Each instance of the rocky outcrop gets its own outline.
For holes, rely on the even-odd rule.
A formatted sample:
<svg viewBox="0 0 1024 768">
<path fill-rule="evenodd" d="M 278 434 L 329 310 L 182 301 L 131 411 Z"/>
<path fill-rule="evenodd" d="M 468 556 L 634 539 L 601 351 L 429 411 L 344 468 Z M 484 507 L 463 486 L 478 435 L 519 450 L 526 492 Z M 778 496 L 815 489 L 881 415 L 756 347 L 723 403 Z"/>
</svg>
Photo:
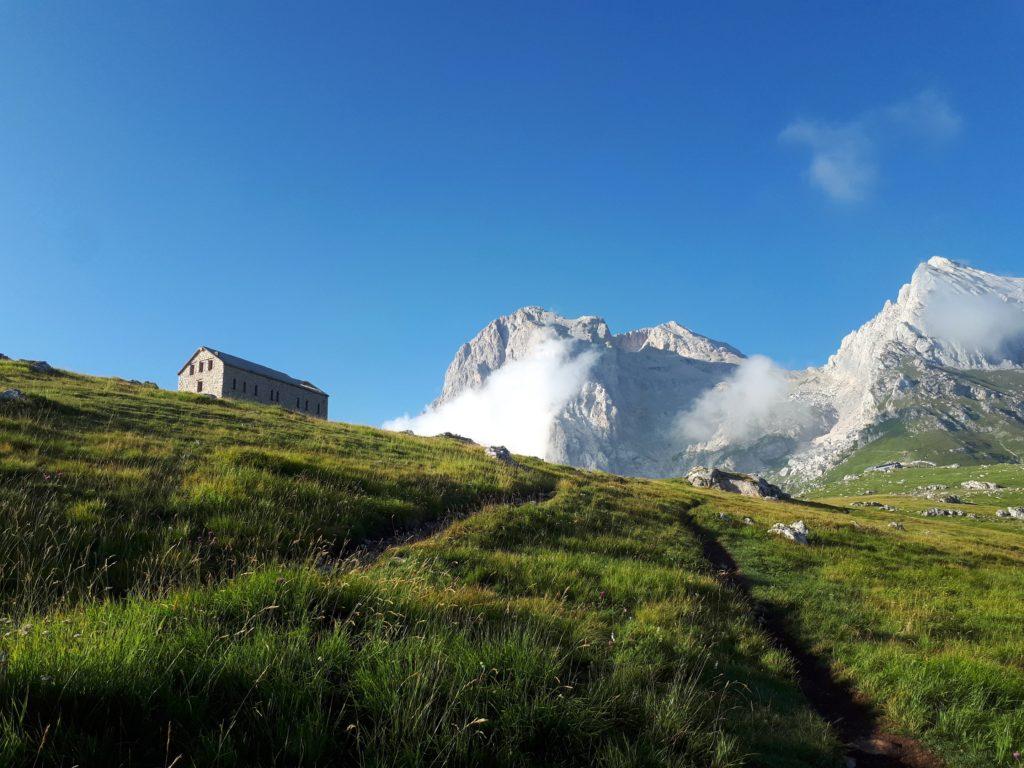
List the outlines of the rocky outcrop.
<svg viewBox="0 0 1024 768">
<path fill-rule="evenodd" d="M 922 511 L 920 514 L 925 517 L 966 517 L 970 515 L 962 510 L 943 508 L 930 508 Z"/>
<path fill-rule="evenodd" d="M 27 396 L 20 390 L 15 388 L 11 388 L 0 392 L 0 401 L 10 401 L 14 402 L 27 400 Z"/>
<path fill-rule="evenodd" d="M 995 482 L 991 482 L 974 480 L 970 480 L 961 483 L 961 487 L 967 490 L 985 491 L 998 490 L 1001 486 Z"/>
<path fill-rule="evenodd" d="M 46 374 L 55 372 L 57 370 L 44 361 L 29 361 L 29 370 L 34 373 L 42 373 Z"/>
<path fill-rule="evenodd" d="M 789 525 L 778 523 L 772 526 L 768 532 L 774 535 L 779 535 L 798 544 L 806 545 L 809 543 L 808 536 L 808 530 L 804 522 L 800 520 Z"/>
<path fill-rule="evenodd" d="M 779 500 L 789 498 L 787 494 L 779 487 L 770 483 L 762 477 L 724 471 L 716 468 L 696 467 L 691 469 L 687 475 L 687 479 L 694 487 L 714 489 L 732 493 L 736 493 L 751 497 L 772 500 Z"/>
<path fill-rule="evenodd" d="M 1010 507 L 998 510 L 995 514 L 999 517 L 1024 520 L 1024 507 Z"/>
<path fill-rule="evenodd" d="M 490 446 L 485 449 L 485 454 L 502 463 L 514 467 L 519 466 L 508 449 L 503 446 Z"/>
<path fill-rule="evenodd" d="M 851 507 L 876 508 L 885 511 L 899 511 L 895 507 L 875 501 L 855 501 L 850 504 Z"/>
</svg>

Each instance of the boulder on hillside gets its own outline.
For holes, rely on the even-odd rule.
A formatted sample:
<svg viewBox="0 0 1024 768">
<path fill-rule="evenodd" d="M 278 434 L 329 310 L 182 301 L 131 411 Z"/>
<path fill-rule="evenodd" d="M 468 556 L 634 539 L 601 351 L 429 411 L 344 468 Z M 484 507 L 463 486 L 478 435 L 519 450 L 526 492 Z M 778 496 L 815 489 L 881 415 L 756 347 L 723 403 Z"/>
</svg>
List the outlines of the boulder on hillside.
<svg viewBox="0 0 1024 768">
<path fill-rule="evenodd" d="M 687 473 L 687 479 L 693 486 L 701 488 L 710 488 L 757 498 L 772 500 L 788 499 L 790 497 L 780 488 L 770 483 L 762 477 L 720 470 L 716 468 L 694 467 Z"/>
<path fill-rule="evenodd" d="M 459 442 L 467 444 L 476 444 L 472 439 L 450 432 L 443 432 L 438 436 L 445 438 L 453 440 Z"/>
<path fill-rule="evenodd" d="M 775 535 L 780 535 L 787 539 L 803 545 L 808 545 L 808 530 L 804 522 L 800 520 L 789 525 L 778 523 L 772 526 L 768 532 Z"/>
<path fill-rule="evenodd" d="M 15 388 L 11 388 L 0 392 L 0 401 L 23 401 L 28 399 L 26 395 L 20 390 Z"/>
<path fill-rule="evenodd" d="M 955 517 L 963 517 L 967 514 L 964 511 L 955 509 L 931 508 L 922 511 L 920 516 L 931 517 L 938 517 L 942 516 Z"/>
<path fill-rule="evenodd" d="M 5 354 L 0 353 L 0 361 L 8 360 L 12 359 L 10 357 L 5 355 Z"/>
<path fill-rule="evenodd" d="M 906 531 L 905 527 L 903 523 L 898 521 L 894 521 L 889 523 L 889 527 L 901 531 Z"/>
<path fill-rule="evenodd" d="M 57 370 L 51 366 L 45 361 L 29 361 L 29 370 L 34 373 L 52 373 Z"/>
<path fill-rule="evenodd" d="M 974 480 L 970 480 L 961 483 L 961 487 L 967 490 L 977 490 L 981 491 L 986 490 L 998 490 L 1001 486 L 995 482 L 991 482 Z"/>
<path fill-rule="evenodd" d="M 490 446 L 484 449 L 486 454 L 500 462 L 513 467 L 518 466 L 509 450 L 503 446 Z"/>
<path fill-rule="evenodd" d="M 852 507 L 877 508 L 886 511 L 898 511 L 895 507 L 875 501 L 854 501 L 849 505 Z"/>
<path fill-rule="evenodd" d="M 1009 508 L 999 510 L 995 513 L 999 517 L 1024 520 L 1024 507 L 1007 507 Z"/>
</svg>

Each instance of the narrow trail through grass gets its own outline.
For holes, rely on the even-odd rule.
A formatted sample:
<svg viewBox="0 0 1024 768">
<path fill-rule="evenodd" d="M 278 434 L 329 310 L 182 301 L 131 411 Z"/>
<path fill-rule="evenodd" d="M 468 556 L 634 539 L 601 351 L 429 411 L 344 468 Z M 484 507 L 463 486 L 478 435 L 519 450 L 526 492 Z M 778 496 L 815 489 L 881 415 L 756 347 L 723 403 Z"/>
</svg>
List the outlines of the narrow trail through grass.
<svg viewBox="0 0 1024 768">
<path fill-rule="evenodd" d="M 717 577 L 724 585 L 737 591 L 750 606 L 759 623 L 779 648 L 784 650 L 794 661 L 798 685 L 818 714 L 835 728 L 846 749 L 847 756 L 854 759 L 858 768 L 940 768 L 943 764 L 916 740 L 888 732 L 881 728 L 877 714 L 847 683 L 836 678 L 827 662 L 807 649 L 790 631 L 785 613 L 753 596 L 750 583 L 732 556 L 710 529 L 701 526 L 687 511 L 682 518 L 701 544 L 704 555 L 715 570 Z"/>
</svg>

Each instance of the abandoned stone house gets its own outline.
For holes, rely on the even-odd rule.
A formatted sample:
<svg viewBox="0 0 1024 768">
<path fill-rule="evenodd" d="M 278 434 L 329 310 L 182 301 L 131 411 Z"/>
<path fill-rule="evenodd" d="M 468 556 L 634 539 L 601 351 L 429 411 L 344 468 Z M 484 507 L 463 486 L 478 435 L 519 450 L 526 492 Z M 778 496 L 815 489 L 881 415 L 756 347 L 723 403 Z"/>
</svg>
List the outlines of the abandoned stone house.
<svg viewBox="0 0 1024 768">
<path fill-rule="evenodd" d="M 315 417 L 327 419 L 328 394 L 307 381 L 297 379 L 278 371 L 208 347 L 200 347 L 178 372 L 178 390 L 208 395 L 220 398 L 230 398 L 275 405 Z"/>
</svg>

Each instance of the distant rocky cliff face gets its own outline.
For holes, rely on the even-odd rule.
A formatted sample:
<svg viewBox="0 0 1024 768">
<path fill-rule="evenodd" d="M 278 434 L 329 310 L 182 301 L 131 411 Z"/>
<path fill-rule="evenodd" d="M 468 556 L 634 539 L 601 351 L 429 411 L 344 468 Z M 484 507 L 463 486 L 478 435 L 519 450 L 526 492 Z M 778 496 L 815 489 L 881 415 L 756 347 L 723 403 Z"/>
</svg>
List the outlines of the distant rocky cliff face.
<svg viewBox="0 0 1024 768">
<path fill-rule="evenodd" d="M 578 392 L 567 401 L 552 421 L 547 456 L 551 461 L 627 474 L 671 475 L 679 462 L 676 456 L 681 446 L 674 420 L 698 395 L 728 378 L 744 356 L 731 346 L 701 336 L 673 323 L 614 336 L 603 319 L 587 316 L 571 320 L 535 307 L 527 307 L 492 322 L 460 349 L 448 369 L 441 394 L 434 407 L 453 401 L 467 390 L 481 387 L 496 370 L 517 360 L 527 359 L 540 344 L 553 340 L 568 346 L 571 355 L 591 354 L 594 360 Z"/>
<path fill-rule="evenodd" d="M 921 265 L 893 302 L 887 302 L 879 315 L 848 336 L 824 366 L 800 372 L 782 371 L 763 358 L 749 359 L 732 346 L 694 333 L 675 322 L 614 335 L 603 319 L 589 315 L 572 320 L 532 306 L 495 320 L 459 349 L 446 374 L 441 395 L 430 408 L 440 410 L 469 392 L 483 392 L 494 373 L 530 359 L 542 345 L 559 345 L 566 360 L 587 358 L 581 377 L 551 415 L 545 459 L 626 474 L 657 476 L 679 475 L 695 465 L 713 465 L 792 478 L 811 478 L 835 466 L 891 419 L 900 419 L 905 429 L 958 431 L 983 428 L 1009 434 L 1024 424 L 1024 392 L 969 372 L 1021 373 L 1024 366 L 1024 279 L 1000 277 L 937 257 Z M 558 367 L 538 368 L 537 375 L 558 378 Z"/>
</svg>

